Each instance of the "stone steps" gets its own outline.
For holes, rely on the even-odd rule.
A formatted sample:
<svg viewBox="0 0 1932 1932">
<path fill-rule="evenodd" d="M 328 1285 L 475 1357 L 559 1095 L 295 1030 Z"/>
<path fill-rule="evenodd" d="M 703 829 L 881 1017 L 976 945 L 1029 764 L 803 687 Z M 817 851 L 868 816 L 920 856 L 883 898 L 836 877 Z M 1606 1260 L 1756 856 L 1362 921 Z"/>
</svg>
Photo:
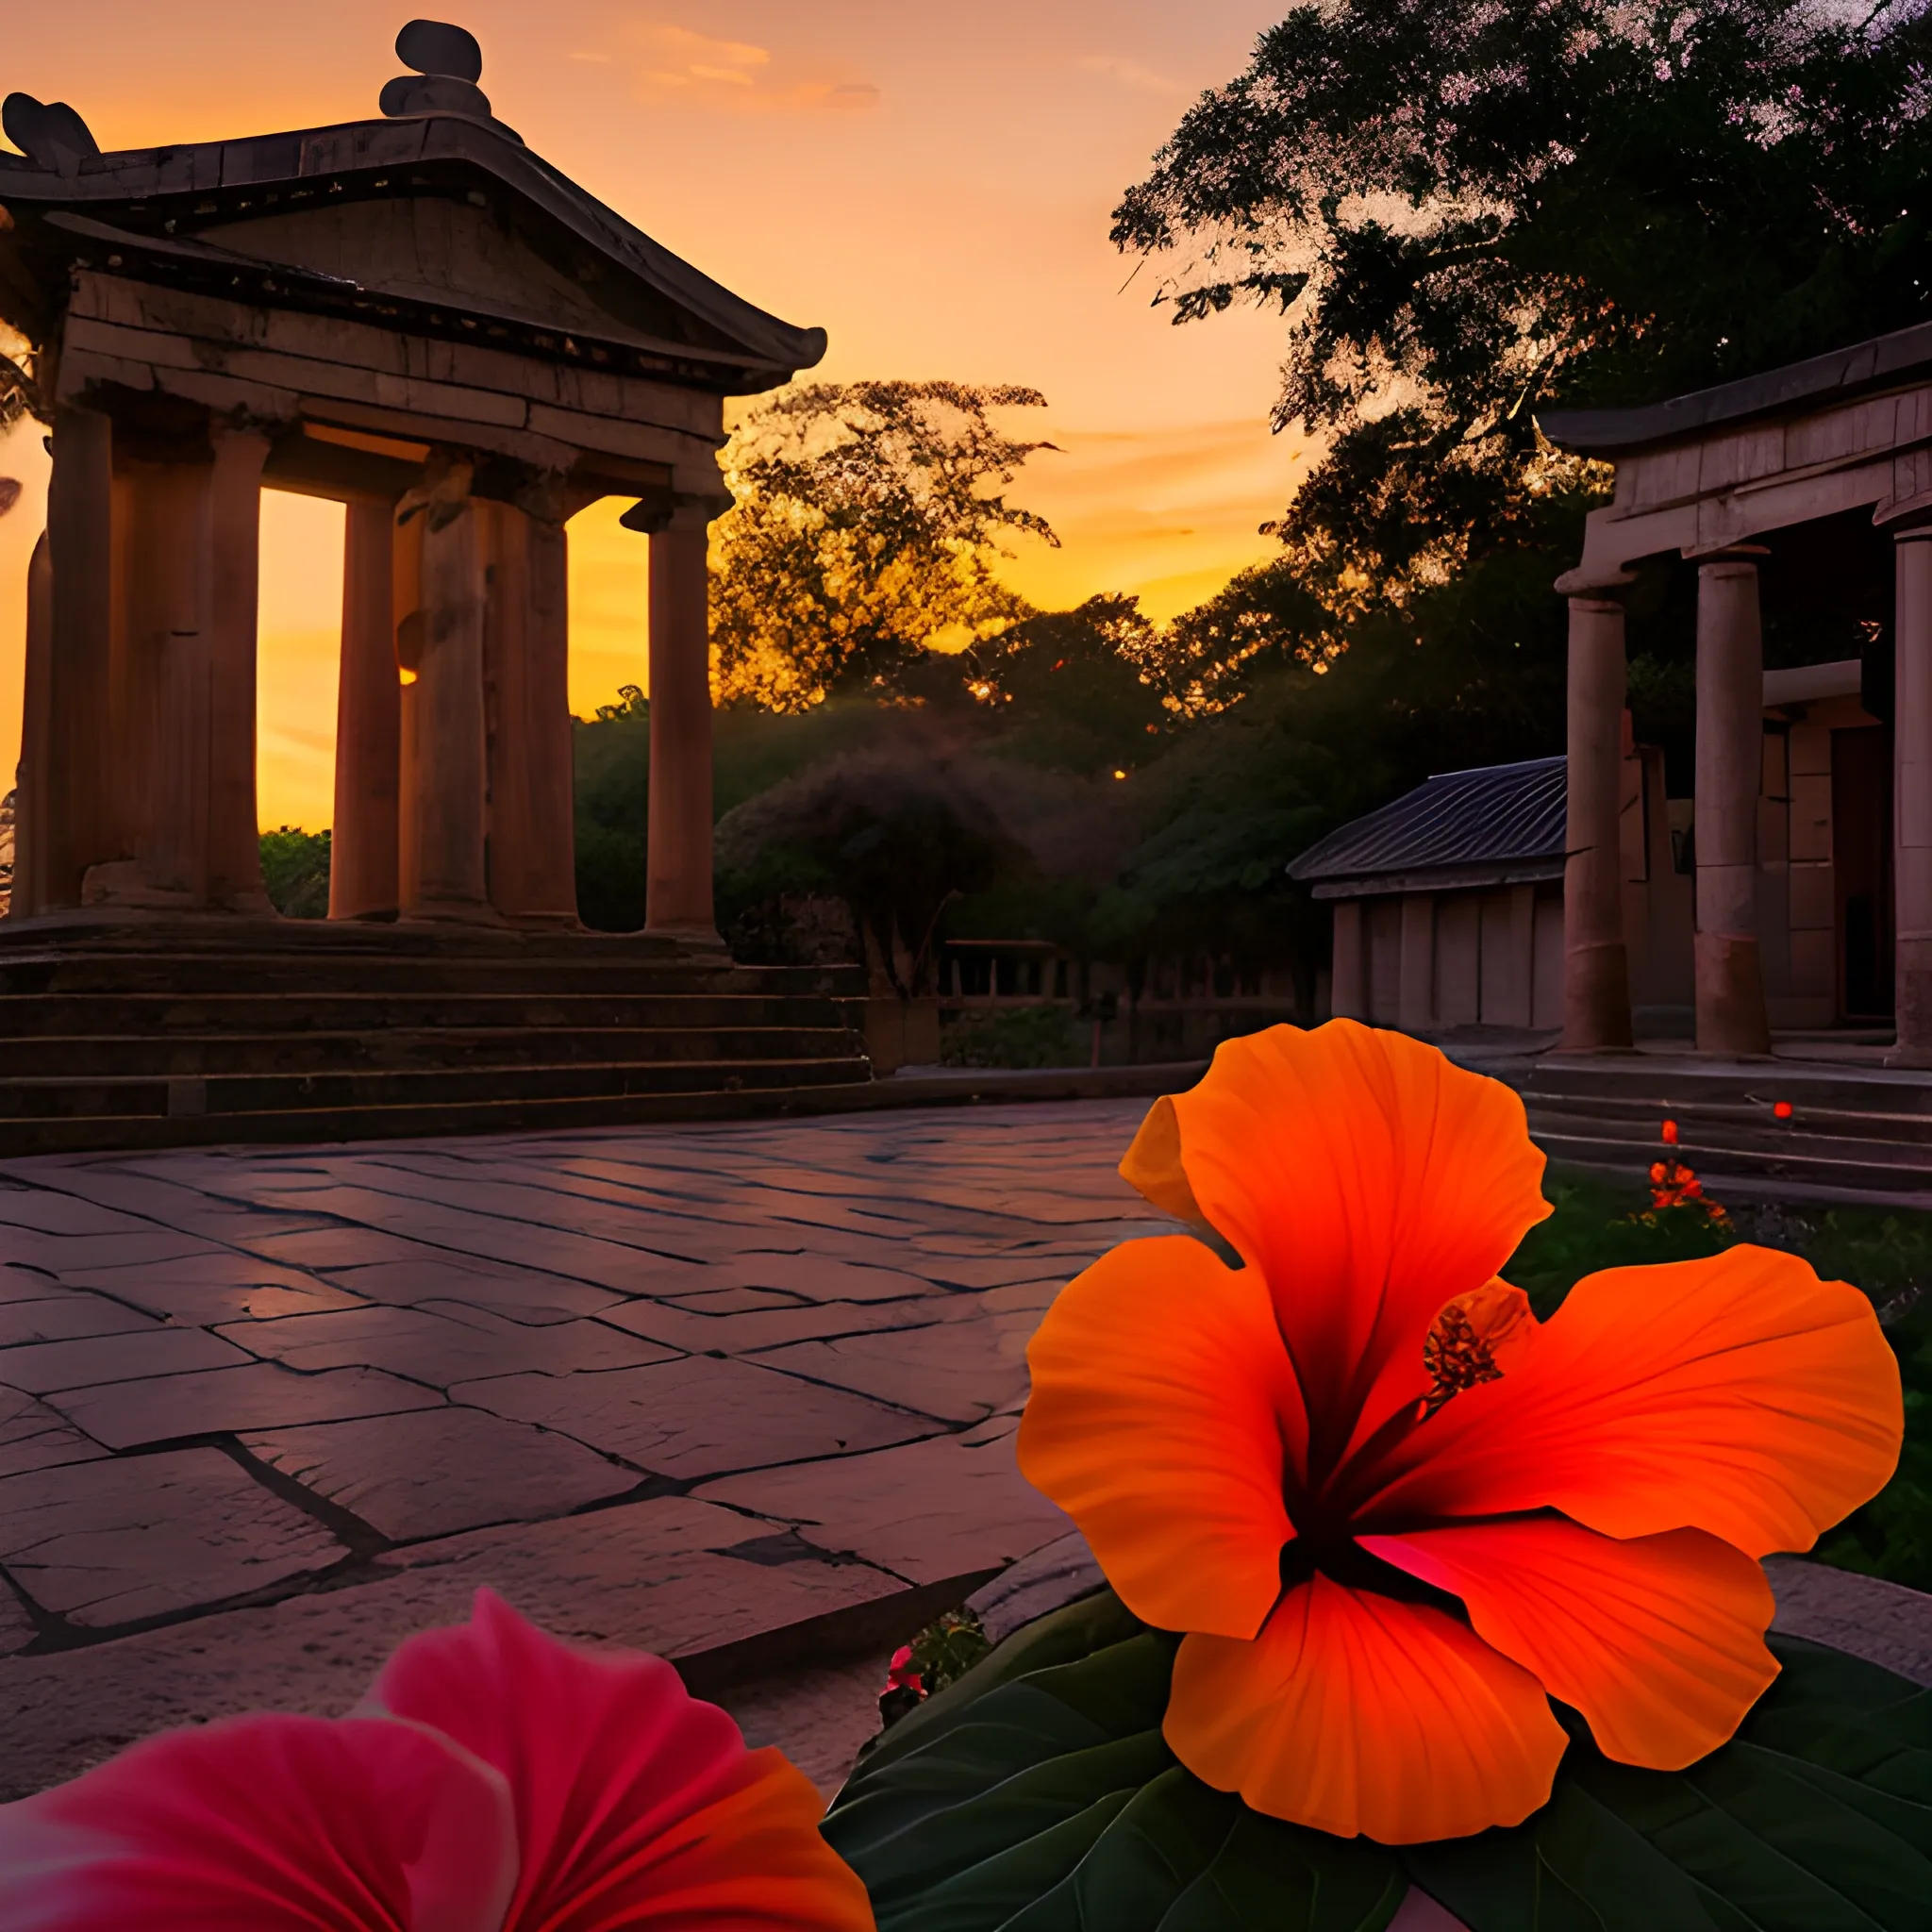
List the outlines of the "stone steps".
<svg viewBox="0 0 1932 1932">
<path fill-rule="evenodd" d="M 751 1013 L 745 1024 L 730 1028 L 648 1026 L 575 1027 L 538 1025 L 491 1028 L 377 1025 L 366 1030 L 315 1029 L 278 1033 L 50 1035 L 10 1039 L 0 1044 L 0 1094 L 12 1080 L 74 1080 L 148 1076 L 321 1075 L 419 1071 L 455 1064 L 480 1071 L 598 1065 L 813 1060 L 843 1057 L 851 1051 L 848 1031 L 843 1026 L 759 1024 Z"/>
<path fill-rule="evenodd" d="M 731 1030 L 749 1026 L 807 1027 L 823 1024 L 826 994 L 728 991 L 543 991 L 516 992 L 415 991 L 266 992 L 95 992 L 0 993 L 0 1042 L 88 1036 L 138 1038 L 287 1035 L 394 1029 L 448 1029 L 477 1034 L 537 1027 L 571 1032 L 608 1029 Z"/>
<path fill-rule="evenodd" d="M 1752 1195 L 1785 1191 L 1819 1199 L 1916 1199 L 1932 1204 L 1932 1079 L 1909 1072 L 1776 1061 L 1700 1064 L 1668 1057 L 1637 1055 L 1625 1059 L 1542 1060 L 1492 1069 L 1523 1092 L 1532 1135 L 1554 1161 L 1641 1178 L 1665 1151 L 1659 1129 L 1666 1118 L 1677 1124 L 1676 1156 L 1707 1181 L 1746 1183 Z M 1772 1110 L 1782 1100 L 1792 1111 L 1782 1121 Z"/>
<path fill-rule="evenodd" d="M 625 1123 L 787 1106 L 789 1097 L 871 1083 L 861 1041 L 863 976 L 856 968 L 761 969 L 643 936 L 488 932 L 295 923 L 175 921 L 103 934 L 96 926 L 0 932 L 0 1155 L 262 1140 L 280 1142 Z"/>
</svg>

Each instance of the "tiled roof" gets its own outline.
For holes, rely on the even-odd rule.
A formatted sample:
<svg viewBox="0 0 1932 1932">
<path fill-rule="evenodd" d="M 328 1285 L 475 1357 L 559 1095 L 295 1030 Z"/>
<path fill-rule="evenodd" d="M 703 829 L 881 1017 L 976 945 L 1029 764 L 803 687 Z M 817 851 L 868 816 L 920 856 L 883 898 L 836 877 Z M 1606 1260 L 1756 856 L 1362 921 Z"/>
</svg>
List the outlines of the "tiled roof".
<svg viewBox="0 0 1932 1932">
<path fill-rule="evenodd" d="M 1327 835 L 1289 865 L 1290 876 L 1317 883 L 1317 896 L 1325 897 L 1378 880 L 1392 888 L 1399 880 L 1424 891 L 1431 881 L 1417 874 L 1444 874 L 1434 882 L 1445 885 L 1559 876 L 1566 847 L 1567 758 L 1559 756 L 1432 776 L 1414 791 Z"/>
<path fill-rule="evenodd" d="M 1833 406 L 1859 394 L 1924 379 L 1932 363 L 1932 325 L 1921 324 L 1797 362 L 1652 404 L 1631 408 L 1538 411 L 1537 425 L 1560 449 L 1608 458 L 1653 444 L 1686 439 L 1751 418 Z"/>
</svg>

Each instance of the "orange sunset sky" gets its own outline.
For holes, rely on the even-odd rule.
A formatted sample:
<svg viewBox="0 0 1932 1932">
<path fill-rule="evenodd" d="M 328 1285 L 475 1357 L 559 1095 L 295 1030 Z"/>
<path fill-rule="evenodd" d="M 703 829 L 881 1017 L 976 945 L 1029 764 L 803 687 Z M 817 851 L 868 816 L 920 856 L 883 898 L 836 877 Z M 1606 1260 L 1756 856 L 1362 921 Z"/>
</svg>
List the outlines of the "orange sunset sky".
<svg viewBox="0 0 1932 1932">
<path fill-rule="evenodd" d="M 1191 606 L 1273 547 L 1255 526 L 1283 507 L 1304 465 L 1299 439 L 1269 432 L 1280 323 L 1245 311 L 1176 330 L 1149 302 L 1158 265 L 1134 270 L 1107 242 L 1109 209 L 1200 89 L 1233 76 L 1279 7 L 1254 0 L 977 0 L 968 7 L 920 0 L 727 0 L 641 6 L 610 0 L 463 0 L 444 12 L 478 35 L 493 108 L 538 151 L 648 233 L 750 299 L 791 321 L 828 328 L 827 378 L 894 375 L 1032 384 L 1051 406 L 1013 422 L 1063 446 L 1033 459 L 1013 494 L 1060 531 L 1059 552 L 1029 541 L 1006 572 L 1017 589 L 1051 608 L 1103 591 L 1133 591 L 1160 618 Z M 350 0 L 296 8 L 282 0 L 88 0 L 84 6 L 8 8 L 0 86 L 73 103 L 107 149 L 217 138 L 373 116 L 408 0 Z M 264 497 L 259 794 L 263 824 L 329 823 L 341 519 L 339 507 L 271 492 Z M 643 675 L 644 542 L 619 530 L 609 503 L 572 525 L 573 707 L 581 716 Z M 9 771 L 18 741 L 25 562 L 43 520 L 45 463 L 37 425 L 0 443 L 0 471 L 27 486 L 18 508 L 0 520 L 0 758 Z"/>
</svg>

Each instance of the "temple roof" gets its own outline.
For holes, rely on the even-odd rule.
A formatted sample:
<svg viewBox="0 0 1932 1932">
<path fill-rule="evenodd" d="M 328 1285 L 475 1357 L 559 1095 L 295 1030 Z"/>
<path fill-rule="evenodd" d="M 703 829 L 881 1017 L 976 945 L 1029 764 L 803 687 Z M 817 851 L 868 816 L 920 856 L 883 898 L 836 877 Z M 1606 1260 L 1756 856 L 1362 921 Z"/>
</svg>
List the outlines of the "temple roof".
<svg viewBox="0 0 1932 1932">
<path fill-rule="evenodd" d="M 1289 876 L 1313 883 L 1316 898 L 1524 882 L 1560 877 L 1566 851 L 1567 758 L 1560 756 L 1439 774 L 1402 797 L 1333 831 L 1288 865 Z"/>
<path fill-rule="evenodd" d="M 1924 379 L 1932 371 L 1932 325 L 1920 325 L 1765 372 L 1649 405 L 1619 409 L 1566 409 L 1537 413 L 1538 427 L 1558 448 L 1607 459 L 1651 445 L 1688 440 L 1704 431 L 1781 412 L 1835 405 L 1865 393 Z"/>
<path fill-rule="evenodd" d="M 797 327 L 754 306 L 663 247 L 533 153 L 487 112 L 438 110 L 206 143 L 95 154 L 77 115 L 75 141 L 38 142 L 40 159 L 0 152 L 0 313 L 38 340 L 58 314 L 75 266 L 236 296 L 250 303 L 343 314 L 467 341 L 488 336 L 523 353 L 657 376 L 727 394 L 764 391 L 820 360 L 827 343 L 824 329 Z M 450 283 L 431 288 L 390 273 L 360 276 L 319 266 L 310 241 L 325 241 L 324 212 L 409 200 L 443 202 L 474 226 L 506 237 L 541 274 L 521 291 L 504 272 L 511 248 L 501 249 L 493 287 Z"/>
</svg>

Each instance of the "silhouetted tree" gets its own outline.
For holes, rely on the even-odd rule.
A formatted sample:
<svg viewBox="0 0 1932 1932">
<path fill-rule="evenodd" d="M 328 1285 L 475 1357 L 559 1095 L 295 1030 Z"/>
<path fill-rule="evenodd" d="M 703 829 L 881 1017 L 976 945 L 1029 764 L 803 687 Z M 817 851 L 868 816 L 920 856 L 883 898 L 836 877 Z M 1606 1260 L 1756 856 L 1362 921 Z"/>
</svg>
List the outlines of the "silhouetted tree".
<svg viewBox="0 0 1932 1932">
<path fill-rule="evenodd" d="M 845 385 L 808 385 L 784 391 L 751 414 L 734 435 L 724 458 L 736 507 L 718 524 L 712 628 L 715 682 L 720 698 L 795 710 L 837 692 L 891 687 L 898 674 L 930 649 L 956 651 L 998 634 L 1031 609 L 991 574 L 1006 537 L 1017 531 L 1058 543 L 1045 519 L 1008 502 L 1002 491 L 1030 455 L 1052 444 L 1009 438 L 991 419 L 992 409 L 1043 407 L 1043 396 L 1030 389 L 937 382 L 870 381 Z"/>
<path fill-rule="evenodd" d="M 1535 496 L 1591 479 L 1540 441 L 1534 416 L 1542 406 L 1633 404 L 1711 384 L 1920 321 L 1932 312 L 1925 258 L 1932 156 L 1926 0 L 1882 0 L 1859 8 L 1791 0 L 1328 0 L 1299 6 L 1261 38 L 1247 72 L 1202 98 L 1115 213 L 1118 245 L 1178 264 L 1158 293 L 1183 321 L 1255 299 L 1287 317 L 1288 355 L 1275 416 L 1327 439 L 1327 452 L 1276 526 L 1297 577 L 1346 623 L 1374 603 L 1446 580 L 1472 555 L 1523 541 L 1522 519 Z"/>
</svg>

